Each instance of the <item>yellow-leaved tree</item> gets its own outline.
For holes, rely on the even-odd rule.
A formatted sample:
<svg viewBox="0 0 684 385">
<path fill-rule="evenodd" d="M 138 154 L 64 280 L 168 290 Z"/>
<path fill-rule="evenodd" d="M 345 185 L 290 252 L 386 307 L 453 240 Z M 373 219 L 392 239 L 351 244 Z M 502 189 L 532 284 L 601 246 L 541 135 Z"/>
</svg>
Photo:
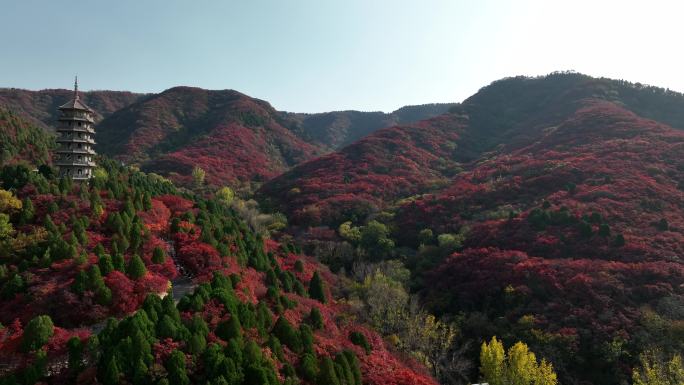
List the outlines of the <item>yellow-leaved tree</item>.
<svg viewBox="0 0 684 385">
<path fill-rule="evenodd" d="M 17 198 L 9 191 L 4 190 L 0 188 L 0 212 L 7 213 L 21 210 L 22 206 L 22 202 Z"/>
<path fill-rule="evenodd" d="M 558 385 L 557 376 L 553 369 L 552 365 L 544 359 L 537 361 L 535 354 L 531 352 L 526 344 L 519 342 L 509 348 L 506 354 L 502 343 L 494 336 L 489 343 L 485 342 L 482 344 L 480 356 L 480 369 L 485 381 L 491 385 Z"/>
<path fill-rule="evenodd" d="M 203 169 L 197 166 L 195 166 L 192 171 L 192 176 L 195 187 L 199 188 L 200 187 L 204 184 L 206 173 Z"/>
<path fill-rule="evenodd" d="M 632 376 L 633 380 L 633 385 L 680 385 L 684 384 L 684 367 L 681 355 L 676 354 L 669 360 L 664 359 L 662 352 L 655 350 L 650 350 L 640 354 L 640 367 L 634 368 Z"/>
</svg>

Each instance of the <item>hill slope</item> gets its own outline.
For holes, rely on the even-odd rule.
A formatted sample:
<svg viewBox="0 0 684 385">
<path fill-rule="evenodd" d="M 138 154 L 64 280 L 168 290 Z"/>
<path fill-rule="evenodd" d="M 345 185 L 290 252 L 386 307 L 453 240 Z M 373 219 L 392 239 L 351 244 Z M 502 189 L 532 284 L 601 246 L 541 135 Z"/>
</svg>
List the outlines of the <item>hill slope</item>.
<svg viewBox="0 0 684 385">
<path fill-rule="evenodd" d="M 62 89 L 51 89 L 36 91 L 32 91 L 20 89 L 0 88 L 0 106 L 13 111 L 34 124 L 49 131 L 55 126 L 59 114 L 58 107 L 70 100 L 73 95 L 73 91 Z M 96 111 L 96 117 L 97 121 L 130 104 L 144 96 L 145 95 L 122 91 L 90 91 L 80 93 L 82 100 Z"/>
<path fill-rule="evenodd" d="M 113 155 L 124 161 L 141 164 L 144 169 L 166 174 L 178 173 L 172 177 L 178 181 L 188 181 L 193 166 L 201 166 L 207 173 L 207 182 L 216 184 L 245 182 L 268 179 L 295 164 L 312 157 L 318 153 L 318 149 L 299 138 L 281 124 L 282 120 L 277 112 L 267 103 L 231 90 L 211 91 L 187 87 L 176 87 L 133 104 L 113 114 L 98 125 L 97 134 L 98 150 L 104 154 Z"/>
<path fill-rule="evenodd" d="M 54 145 L 54 141 L 50 134 L 22 118 L 11 111 L 0 108 L 0 164 L 9 164 L 24 161 L 36 166 L 44 164 L 50 163 L 51 157 L 49 151 Z"/>
<path fill-rule="evenodd" d="M 312 258 L 300 254 L 292 246 L 265 239 L 253 231 L 227 203 L 216 198 L 182 197 L 169 181 L 103 160 L 103 171 L 89 183 L 73 184 L 47 173 L 33 173 L 19 165 L 0 167 L 2 202 L 0 242 L 0 379 L 3 384 L 108 384 L 129 383 L 294 384 L 299 383 L 327 385 L 343 380 L 345 384 L 436 385 L 435 381 L 389 351 L 378 334 L 351 320 L 349 306 L 331 297 L 337 278 Z M 353 332 L 369 345 L 365 350 L 350 336 Z M 22 175 L 26 178 L 4 178 L 8 175 Z"/>
<path fill-rule="evenodd" d="M 640 351 L 654 345 L 671 354 L 684 348 L 680 337 L 684 282 L 684 136 L 681 112 L 684 108 L 682 95 L 653 88 L 575 74 L 557 74 L 541 78 L 512 78 L 493 83 L 442 117 L 379 131 L 337 152 L 308 162 L 265 184 L 260 191 L 265 201 L 287 211 L 298 225 L 327 224 L 335 227 L 347 219 L 363 225 L 371 217 L 386 223 L 399 247 L 383 253 L 403 260 L 412 271 L 413 283 L 429 310 L 459 320 L 463 338 L 476 346 L 495 334 L 511 344 L 521 339 L 554 364 L 562 383 L 615 384 L 626 381 Z M 339 233 L 355 245 L 364 244 L 364 235 L 354 244 L 353 231 Z M 377 258 L 379 248 L 367 250 L 367 258 Z M 385 209 L 391 214 L 374 215 Z"/>
<path fill-rule="evenodd" d="M 312 142 L 331 149 L 338 149 L 360 139 L 365 136 L 382 128 L 403 124 L 408 124 L 440 115 L 448 111 L 454 104 L 443 103 L 445 104 L 429 104 L 403 107 L 391 113 L 351 111 L 338 111 L 312 114 L 294 113 L 283 112 L 284 117 L 294 122 L 289 127 L 303 137 Z"/>
<path fill-rule="evenodd" d="M 399 126 L 379 131 L 337 152 L 296 167 L 264 185 L 260 193 L 265 201 L 297 218 L 306 212 L 325 212 L 329 223 L 338 223 L 335 202 L 343 200 L 347 211 L 359 210 L 366 213 L 393 203 L 398 199 L 431 191 L 448 183 L 449 178 L 462 169 L 469 169 L 475 162 L 493 154 L 503 154 L 530 144 L 548 128 L 558 125 L 574 113 L 585 99 L 606 100 L 677 128 L 684 128 L 684 96 L 665 90 L 606 79 L 598 79 L 579 74 L 565 73 L 536 78 L 517 77 L 494 82 L 460 104 L 453 107 L 448 114 L 411 125 Z M 425 139 L 411 140 L 417 129 Z"/>
<path fill-rule="evenodd" d="M 460 233 L 465 235 L 461 250 L 431 268 L 423 263 L 423 297 L 430 308 L 439 313 L 477 312 L 483 318 L 466 321 L 467 334 L 487 338 L 486 330 L 510 338 L 522 338 L 551 360 L 565 382 L 581 380 L 611 385 L 627 378 L 637 352 L 649 345 L 656 345 L 669 352 L 684 349 L 681 339 L 668 337 L 680 332 L 679 310 L 684 301 L 684 137 L 684 132 L 640 117 L 611 102 L 589 100 L 561 125 L 547 128 L 533 143 L 509 153 L 498 154 L 458 176 L 448 188 L 437 194 L 420 198 L 399 208 L 396 219 L 398 239 L 405 244 L 417 245 L 419 231 L 430 228 L 435 234 Z M 622 343 L 621 351 L 610 360 L 589 357 L 604 357 L 609 345 Z M 650 320 L 659 321 L 657 328 Z"/>
</svg>

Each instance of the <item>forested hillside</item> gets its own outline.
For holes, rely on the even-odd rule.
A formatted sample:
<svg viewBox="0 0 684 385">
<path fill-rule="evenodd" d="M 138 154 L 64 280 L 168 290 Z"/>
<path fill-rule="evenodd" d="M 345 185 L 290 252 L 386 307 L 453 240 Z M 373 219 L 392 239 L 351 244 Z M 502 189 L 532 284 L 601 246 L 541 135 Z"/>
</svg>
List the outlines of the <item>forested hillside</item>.
<svg viewBox="0 0 684 385">
<path fill-rule="evenodd" d="M 15 163 L 21 161 L 27 161 L 34 164 L 41 164 L 50 163 L 51 159 L 50 151 L 54 146 L 54 142 L 49 133 L 25 120 L 11 111 L 0 108 L 0 164 L 6 164 Z"/>
<path fill-rule="evenodd" d="M 442 116 L 414 124 L 383 129 L 337 152 L 303 164 L 266 183 L 259 192 L 264 204 L 287 213 L 299 242 L 335 269 L 353 270 L 358 261 L 394 261 L 412 272 L 408 285 L 428 311 L 454 323 L 460 332 L 453 349 L 466 347 L 463 355 L 475 361 L 481 342 L 498 335 L 509 346 L 521 340 L 553 364 L 561 383 L 619 384 L 629 380 L 642 355 L 656 349 L 661 360 L 684 349 L 681 331 L 684 279 L 684 221 L 684 165 L 683 98 L 681 94 L 637 84 L 565 73 L 536 78 L 511 78 L 495 82 Z"/>
<path fill-rule="evenodd" d="M 0 108 L 8 109 L 29 122 L 48 131 L 52 131 L 59 116 L 58 108 L 73 97 L 73 91 L 62 89 L 51 89 L 36 91 L 8 88 L 0 88 Z M 95 110 L 95 115 L 97 122 L 110 115 L 114 112 L 127 106 L 145 95 L 122 91 L 90 91 L 80 93 L 82 100 L 88 105 Z"/>
<path fill-rule="evenodd" d="M 380 129 L 394 125 L 412 123 L 441 115 L 447 112 L 454 104 L 444 103 L 440 104 L 429 104 L 403 107 L 390 113 L 353 111 L 339 111 L 308 114 L 283 112 L 285 118 L 292 121 L 288 126 L 296 133 L 309 141 L 330 149 L 338 149 L 354 142 Z"/>
<path fill-rule="evenodd" d="M 296 247 L 265 238 L 250 227 L 238 210 L 245 204 L 234 200 L 228 188 L 206 197 L 180 193 L 172 183 L 155 174 L 144 174 L 102 158 L 91 182 L 78 184 L 66 179 L 56 179 L 51 168 L 43 165 L 38 173 L 21 164 L 3 166 L 0 177 L 0 384 L 33 384 L 39 382 L 54 384 L 197 384 L 435 384 L 417 364 L 389 353 L 378 334 L 354 321 L 354 310 L 331 294 L 337 290 L 337 278 L 312 258 L 302 255 Z"/>
<path fill-rule="evenodd" d="M 215 185 L 230 184 L 236 185 L 269 179 L 293 165 L 316 155 L 319 150 L 296 136 L 282 125 L 278 113 L 267 103 L 230 90 L 220 91 L 210 91 L 187 87 L 177 87 L 145 99 L 115 113 L 97 126 L 96 137 L 99 151 L 130 163 L 140 164 L 144 169 L 170 176 L 175 182 L 192 183 L 191 173 L 194 167 L 201 167 L 206 173 L 206 181 Z"/>
<path fill-rule="evenodd" d="M 438 117 L 445 104 L 411 107 L 388 115 L 351 112 L 306 115 L 277 113 L 268 103 L 235 92 L 179 87 L 141 98 L 103 119 L 98 128 L 100 151 L 115 157 L 101 157 L 93 179 L 83 185 L 56 178 L 48 160 L 53 138 L 15 112 L 0 110 L 0 150 L 0 384 L 65 383 L 98 384 L 423 384 L 558 385 L 679 385 L 684 383 L 684 148 L 684 96 L 669 90 L 572 73 L 558 73 L 536 78 L 517 77 L 498 80 Z M 327 151 L 369 131 L 375 131 L 332 153 Z M 384 120 L 395 125 L 376 129 Z"/>
</svg>

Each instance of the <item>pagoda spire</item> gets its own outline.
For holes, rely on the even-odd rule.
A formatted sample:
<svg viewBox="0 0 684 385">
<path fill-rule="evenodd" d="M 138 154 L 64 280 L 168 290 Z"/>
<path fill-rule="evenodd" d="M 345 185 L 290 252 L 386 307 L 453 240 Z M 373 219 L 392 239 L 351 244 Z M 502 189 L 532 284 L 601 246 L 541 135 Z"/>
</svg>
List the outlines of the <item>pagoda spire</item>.
<svg viewBox="0 0 684 385">
<path fill-rule="evenodd" d="M 78 80 L 77 76 L 75 76 L 74 89 L 74 98 L 77 99 L 79 98 L 78 89 Z"/>
</svg>

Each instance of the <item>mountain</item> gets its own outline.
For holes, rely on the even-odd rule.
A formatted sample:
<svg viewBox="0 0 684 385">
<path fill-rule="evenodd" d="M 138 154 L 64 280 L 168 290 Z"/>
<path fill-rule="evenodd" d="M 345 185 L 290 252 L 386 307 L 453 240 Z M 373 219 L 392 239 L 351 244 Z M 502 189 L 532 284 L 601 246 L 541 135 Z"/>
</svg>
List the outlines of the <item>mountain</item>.
<svg viewBox="0 0 684 385">
<path fill-rule="evenodd" d="M 466 126 L 467 121 L 456 115 L 445 115 L 410 125 L 392 127 L 380 130 L 338 151 L 307 162 L 267 182 L 259 192 L 265 204 L 286 212 L 294 223 L 313 226 L 322 223 L 338 224 L 347 219 L 362 220 L 368 215 L 379 210 L 383 205 L 396 199 L 441 187 L 448 183 L 448 177 L 459 171 L 458 164 L 451 160 L 461 128 Z"/>
<path fill-rule="evenodd" d="M 639 116 L 619 105 L 602 100 L 587 100 L 561 124 L 548 128 L 533 142 L 514 151 L 495 155 L 456 177 L 449 187 L 436 194 L 419 198 L 400 207 L 396 216 L 396 231 L 402 243 L 417 245 L 420 230 L 429 229 L 436 234 L 464 234 L 462 250 L 431 266 L 423 266 L 422 296 L 429 308 L 438 313 L 476 312 L 484 318 L 465 322 L 470 334 L 487 338 L 481 331 L 484 324 L 497 325 L 498 334 L 513 330 L 536 350 L 555 362 L 554 366 L 565 380 L 616 383 L 630 373 L 617 367 L 633 362 L 630 353 L 650 344 L 672 351 L 684 349 L 681 339 L 667 337 L 678 333 L 684 294 L 684 145 L 684 132 Z M 622 352 L 611 360 L 588 360 L 587 357 L 605 357 L 606 347 L 617 341 L 623 345 Z M 647 319 L 659 319 L 661 330 Z"/>
<path fill-rule="evenodd" d="M 97 133 L 98 151 L 130 163 L 140 164 L 143 169 L 171 176 L 176 181 L 190 182 L 191 171 L 196 166 L 203 168 L 207 175 L 207 182 L 214 184 L 243 183 L 266 180 L 290 167 L 319 153 L 319 149 L 299 138 L 284 126 L 282 117 L 268 103 L 231 90 L 211 91 L 188 87 L 176 87 L 141 100 L 116 112 L 98 124 Z"/>
<path fill-rule="evenodd" d="M 463 344 L 479 345 L 496 334 L 509 345 L 522 340 L 536 353 L 552 362 L 562 384 L 618 384 L 629 381 L 631 368 L 637 366 L 639 353 L 651 346 L 671 355 L 684 349 L 681 336 L 684 301 L 684 124 L 684 97 L 676 92 L 619 81 L 565 73 L 536 78 L 517 77 L 496 81 L 440 117 L 380 130 L 334 153 L 307 162 L 264 184 L 258 193 L 264 204 L 287 213 L 294 226 L 291 230 L 308 248 L 332 251 L 321 256 L 346 267 L 380 258 L 400 260 L 411 270 L 411 285 L 429 311 L 458 323 Z M 362 251 L 353 254 L 344 247 L 345 242 Z M 340 229 L 331 235 L 324 226 Z"/>
<path fill-rule="evenodd" d="M 337 224 L 351 213 L 358 211 L 361 217 L 403 199 L 445 187 L 454 175 L 493 154 L 503 154 L 526 145 L 540 136 L 544 130 L 559 124 L 576 111 L 582 101 L 589 99 L 610 101 L 626 109 L 677 128 L 684 128 L 684 96 L 667 90 L 608 79 L 599 79 L 576 73 L 558 73 L 538 78 L 517 77 L 504 79 L 493 83 L 458 105 L 451 108 L 449 113 L 413 124 L 396 126 L 378 131 L 336 152 L 300 165 L 266 183 L 259 193 L 264 202 L 305 224 L 320 213 L 326 223 Z"/>
<path fill-rule="evenodd" d="M 391 113 L 351 111 L 339 111 L 311 114 L 282 112 L 285 118 L 294 121 L 289 127 L 295 132 L 312 142 L 330 149 L 338 149 L 351 143 L 379 129 L 395 125 L 411 123 L 437 116 L 447 112 L 455 104 L 445 103 L 441 104 L 429 104 L 403 107 Z"/>
<path fill-rule="evenodd" d="M 33 124 L 51 132 L 55 126 L 59 115 L 58 107 L 73 98 L 73 91 L 62 89 L 49 89 L 37 91 L 9 88 L 0 88 L 0 107 L 13 111 Z M 145 95 L 122 91 L 90 91 L 80 93 L 82 99 L 85 103 L 96 111 L 96 122 L 103 118 L 143 97 Z"/>
<path fill-rule="evenodd" d="M 50 163 L 51 157 L 50 151 L 54 146 L 54 138 L 44 130 L 11 111 L 6 109 L 0 108 L 0 164 L 8 164 L 20 162 L 25 162 L 37 166 L 44 164 Z"/>
<path fill-rule="evenodd" d="M 348 111 L 313 114 L 301 114 L 275 111 L 268 103 L 230 90 L 212 91 L 186 87 L 176 87 L 158 94 L 137 94 L 128 92 L 108 91 L 81 92 L 82 99 L 96 111 L 98 151 L 121 160 L 138 164 L 146 170 L 168 175 L 178 182 L 191 183 L 190 173 L 196 165 L 207 171 L 207 182 L 215 184 L 245 184 L 265 181 L 299 163 L 358 139 L 376 130 L 393 124 L 417 121 L 443 113 L 454 104 L 432 104 L 405 107 L 391 113 Z M 48 90 L 34 91 L 0 88 L 0 106 L 13 111 L 24 119 L 48 131 L 52 130 L 58 117 L 58 107 L 72 97 L 72 90 Z"/>
</svg>

